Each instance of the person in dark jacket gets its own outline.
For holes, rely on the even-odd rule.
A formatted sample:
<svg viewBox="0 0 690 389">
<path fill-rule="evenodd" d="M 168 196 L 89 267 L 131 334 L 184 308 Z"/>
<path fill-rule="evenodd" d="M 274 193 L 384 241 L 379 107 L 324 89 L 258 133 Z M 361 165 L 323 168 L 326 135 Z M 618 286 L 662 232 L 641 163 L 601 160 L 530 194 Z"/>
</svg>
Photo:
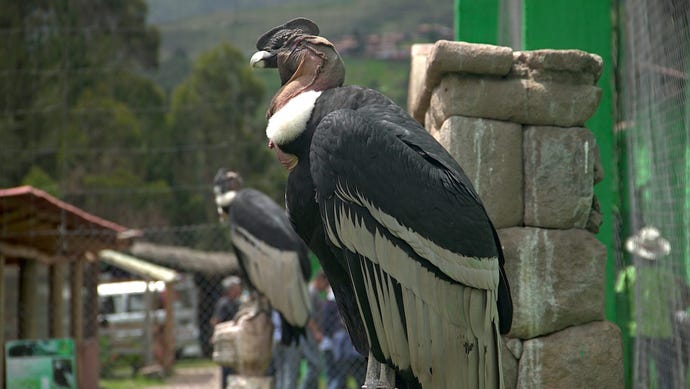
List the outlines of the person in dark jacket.
<svg viewBox="0 0 690 389">
<path fill-rule="evenodd" d="M 232 320 L 239 310 L 241 302 L 240 298 L 243 292 L 241 279 L 236 276 L 232 276 L 225 279 L 223 283 L 225 290 L 224 294 L 218 299 L 215 305 L 213 315 L 210 320 L 211 327 L 215 327 L 219 323 Z M 230 367 L 222 366 L 221 369 L 221 389 L 225 389 L 227 385 L 227 376 L 235 373 Z"/>
</svg>

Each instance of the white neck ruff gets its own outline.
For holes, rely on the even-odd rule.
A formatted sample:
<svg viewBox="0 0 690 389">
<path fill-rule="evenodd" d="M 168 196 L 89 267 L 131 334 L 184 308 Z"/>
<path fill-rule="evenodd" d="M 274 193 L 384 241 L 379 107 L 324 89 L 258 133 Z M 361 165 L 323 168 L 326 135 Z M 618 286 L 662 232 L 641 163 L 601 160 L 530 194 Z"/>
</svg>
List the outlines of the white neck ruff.
<svg viewBox="0 0 690 389">
<path fill-rule="evenodd" d="M 237 193 L 236 191 L 229 191 L 218 195 L 216 195 L 215 200 L 218 207 L 224 207 L 230 205 L 230 204 L 234 199 L 236 197 Z"/>
<path fill-rule="evenodd" d="M 266 134 L 268 138 L 278 145 L 286 144 L 294 140 L 305 130 L 307 122 L 310 118 L 317 99 L 321 95 L 322 91 L 306 91 L 292 98 L 282 107 L 269 118 L 266 130 Z"/>
</svg>

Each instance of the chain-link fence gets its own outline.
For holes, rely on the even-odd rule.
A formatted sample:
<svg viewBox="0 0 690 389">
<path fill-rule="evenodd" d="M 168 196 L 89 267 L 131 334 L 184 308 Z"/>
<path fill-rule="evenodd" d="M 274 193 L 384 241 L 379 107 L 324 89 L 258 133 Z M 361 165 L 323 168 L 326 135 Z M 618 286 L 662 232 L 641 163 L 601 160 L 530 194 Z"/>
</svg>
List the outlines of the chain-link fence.
<svg viewBox="0 0 690 389">
<path fill-rule="evenodd" d="M 191 227 L 140 231 L 140 236 L 118 251 L 107 250 L 70 261 L 66 264 L 57 263 L 45 264 L 33 258 L 21 258 L 17 261 L 8 260 L 3 267 L 4 309 L 6 320 L 3 327 L 5 340 L 68 337 L 82 339 L 76 343 L 97 339 L 100 375 L 107 378 L 124 378 L 137 374 L 162 373 L 167 363 L 183 359 L 212 360 L 214 324 L 234 318 L 220 314 L 219 303 L 226 296 L 227 280 L 240 272 L 226 236 L 229 230 L 218 223 Z M 366 360 L 355 351 L 343 326 L 327 283 L 322 282 L 317 269 L 310 287 L 314 309 L 311 319 L 313 323 L 305 331 L 298 344 L 281 345 L 279 328 L 267 328 L 265 335 L 274 343 L 273 360 L 264 374 L 289 380 L 285 388 L 359 387 L 363 381 Z M 200 235 L 217 236 L 216 240 L 208 239 L 204 251 L 186 247 Z M 237 301 L 245 303 L 251 298 L 251 291 L 244 283 Z M 61 280 L 60 300 L 54 296 L 55 272 Z M 169 338 L 165 334 L 168 317 L 172 317 Z M 30 299 L 25 299 L 27 287 L 35 290 Z M 77 287 L 72 286 L 76 277 L 82 281 Z M 52 305 L 59 300 L 59 313 Z M 26 328 L 29 320 L 33 325 L 29 332 Z M 281 320 L 273 320 L 274 325 L 279 326 Z M 57 330 L 55 322 L 59 320 L 61 328 Z M 168 277 L 166 271 L 174 272 L 174 276 Z M 0 219 L 8 220 L 7 212 Z"/>
<path fill-rule="evenodd" d="M 18 202 L 8 197 L 0 198 L 0 255 L 3 283 L 0 293 L 4 340 L 70 337 L 76 340 L 82 371 L 90 371 L 98 358 L 101 376 L 128 375 L 177 358 L 212 359 L 213 311 L 224 290 L 223 279 L 238 272 L 226 227 L 218 222 L 210 184 L 220 166 L 241 172 L 248 187 L 257 188 L 282 204 L 286 174 L 265 145 L 264 111 L 279 82 L 278 74 L 252 72 L 247 65 L 257 37 L 271 26 L 285 21 L 285 6 L 262 8 L 270 1 L 188 2 L 129 0 L 110 2 L 62 0 L 58 1 L 8 1 L 0 4 L 0 161 L 0 189 L 29 184 L 70 205 L 40 201 Z M 324 32 L 337 43 L 348 63 L 348 82 L 376 87 L 402 103 L 406 98 L 409 44 L 452 38 L 452 3 L 438 0 L 434 3 L 413 1 L 370 3 L 365 8 L 335 3 L 325 7 L 298 8 L 321 23 Z M 314 318 L 322 327 L 309 351 L 285 350 L 299 384 L 329 388 L 360 387 L 364 360 L 353 352 L 326 291 L 321 290 Z M 111 255 L 100 255 L 100 249 L 113 249 Z M 384 10 L 390 20 L 379 23 Z M 175 280 L 168 279 L 168 271 L 175 271 Z"/>
<path fill-rule="evenodd" d="M 213 351 L 211 340 L 215 322 L 233 319 L 217 316 L 217 305 L 224 293 L 224 280 L 240 271 L 228 240 L 229 228 L 219 222 L 172 228 L 154 228 L 135 231 L 119 229 L 120 240 L 95 246 L 91 239 L 105 234 L 89 224 L 71 225 L 73 219 L 78 217 L 81 223 L 101 223 L 113 228 L 117 227 L 42 193 L 22 200 L 2 192 L 0 198 L 2 278 L 1 297 L 5 320 L 2 333 L 5 340 L 74 337 L 79 348 L 83 342 L 97 340 L 101 376 L 110 377 L 149 371 L 157 365 L 165 366 L 171 360 L 183 358 L 210 359 Z M 315 287 L 312 319 L 315 325 L 300 342 L 300 347 L 279 347 L 280 330 L 275 334 L 269 329 L 265 336 L 275 339 L 276 349 L 274 354 L 284 361 L 267 370 L 265 374 L 278 374 L 280 366 L 289 368 L 293 378 L 292 388 L 303 381 L 306 388 L 340 382 L 339 387 L 361 385 L 364 359 L 355 352 L 342 325 L 327 286 L 322 283 Z M 31 247 L 39 247 L 50 254 L 40 254 Z M 245 288 L 242 300 L 251 292 Z M 45 241 L 53 248 L 44 249 Z M 316 259 L 312 258 L 316 275 Z"/>
<path fill-rule="evenodd" d="M 36 218 L 21 219 L 27 214 L 3 206 L 0 218 L 0 239 L 3 262 L 3 339 L 45 338 L 62 333 L 87 339 L 99 333 L 101 373 L 112 375 L 119 366 L 139 368 L 168 356 L 211 359 L 212 312 L 223 293 L 223 279 L 236 273 L 227 228 L 218 222 L 210 188 L 214 173 L 221 165 L 242 172 L 248 184 L 282 202 L 285 175 L 264 145 L 262 112 L 278 82 L 276 74 L 251 74 L 246 65 L 254 41 L 266 28 L 267 15 L 281 23 L 285 13 L 266 14 L 251 2 L 237 1 L 231 11 L 185 22 L 158 1 L 151 1 L 158 28 L 149 23 L 145 1 L 131 0 L 109 3 L 75 0 L 51 2 L 11 0 L 0 5 L 0 188 L 30 184 L 89 212 L 138 230 L 116 233 L 129 236 L 128 244 L 94 245 L 92 237 L 101 235 L 101 230 L 68 229 L 68 208 L 55 215 L 38 203 L 31 205 Z M 687 314 L 690 259 L 690 160 L 687 87 L 690 11 L 686 0 L 613 0 L 617 47 L 618 133 L 621 138 L 621 164 L 628 201 L 621 204 L 621 248 L 630 236 L 630 259 L 619 253 L 617 290 L 633 310 L 628 329 L 634 339 L 633 376 L 640 387 L 684 387 L 690 345 Z M 315 360 L 296 349 L 286 353 L 298 365 L 299 382 L 308 381 L 311 365 L 317 364 L 321 388 L 333 377 L 347 373 L 350 388 L 360 384 L 362 359 L 342 360 L 348 346 L 337 325 L 320 335 Z M 445 37 L 452 23 L 452 2 L 403 2 L 386 10 L 390 24 L 427 12 L 430 22 L 421 33 L 426 43 Z M 366 43 L 395 56 L 419 36 L 403 35 L 367 36 L 368 31 L 354 29 L 336 43 L 356 56 L 367 52 Z M 98 250 L 109 246 L 132 257 L 173 270 L 181 276 L 174 282 L 161 282 L 98 257 Z M 371 85 L 391 95 L 406 89 L 407 74 L 392 67 L 400 63 L 388 62 Z M 323 12 L 324 30 L 341 31 L 355 19 L 358 6 Z M 506 1 L 505 35 L 516 36 L 520 7 L 517 1 Z M 327 292 L 320 292 L 320 312 L 315 314 L 327 329 L 326 317 L 337 321 Z M 167 347 L 164 326 L 173 305 L 175 347 Z M 384 84 L 384 75 L 399 74 L 403 85 Z M 120 320 L 129 343 L 115 339 Z M 126 280 L 140 282 L 125 286 L 97 287 Z M 365 11 L 378 22 L 380 12 L 372 8 Z M 48 241 L 52 242 L 47 250 L 30 251 Z M 199 32 L 198 25 L 212 25 L 210 32 Z M 650 234 L 639 233 L 644 226 L 655 227 Z M 373 73 L 372 63 L 365 64 L 363 73 Z M 358 61 L 346 59 L 350 71 Z M 43 231 L 46 222 L 54 227 Z"/>
<path fill-rule="evenodd" d="M 690 266 L 690 191 L 690 147 L 690 123 L 687 85 L 689 64 L 690 24 L 690 2 L 677 0 L 652 1 L 648 0 L 626 0 L 618 3 L 620 65 L 617 80 L 620 96 L 619 133 L 627 154 L 622 159 L 628 202 L 624 214 L 623 236 L 627 239 L 626 246 L 631 255 L 629 262 L 621 266 L 616 290 L 629 295 L 631 311 L 629 329 L 634 343 L 633 370 L 633 386 L 637 388 L 685 388 L 687 383 L 690 336 L 688 273 Z"/>
<path fill-rule="evenodd" d="M 175 350 L 177 358 L 211 358 L 213 351 L 212 337 L 215 323 L 233 319 L 218 306 L 227 298 L 236 298 L 238 302 L 245 302 L 251 298 L 251 291 L 244 282 L 241 296 L 229 297 L 227 281 L 240 272 L 227 238 L 229 231 L 226 225 L 218 223 L 184 228 L 150 230 L 142 231 L 143 235 L 124 253 L 145 261 L 172 269 L 180 273 L 181 277 L 174 283 L 175 295 Z M 312 258 L 314 263 L 313 280 L 310 289 L 314 309 L 312 315 L 313 324 L 305 329 L 305 336 L 300 339 L 299 343 L 286 346 L 280 343 L 280 329 L 276 328 L 268 335 L 274 342 L 273 360 L 265 374 L 279 376 L 286 375 L 290 382 L 286 387 L 314 388 L 332 384 L 334 388 L 359 387 L 363 381 L 365 369 L 365 359 L 355 351 L 343 326 L 327 284 L 322 282 L 316 263 L 316 258 Z M 125 325 L 117 320 L 127 321 L 126 316 L 132 316 L 144 311 L 144 293 L 120 290 L 120 295 L 111 294 L 101 296 L 101 334 L 111 338 L 111 342 L 107 350 L 111 358 L 133 354 L 145 356 L 146 351 L 141 346 L 127 349 L 131 344 L 113 344 L 113 340 Z M 101 268 L 101 286 L 122 284 L 118 280 L 129 280 L 137 276 L 106 262 Z M 155 329 L 164 322 L 162 302 L 165 294 L 162 283 L 151 282 L 154 290 L 152 320 Z M 204 250 L 188 249 L 200 234 L 207 237 Z M 138 339 L 144 339 L 144 315 L 138 314 L 138 318 L 142 331 Z M 128 301 L 119 307 L 125 311 L 107 310 L 111 307 L 118 307 L 117 298 Z M 163 357 L 155 355 L 156 338 L 153 334 L 153 359 Z M 280 321 L 273 320 L 275 328 L 280 325 Z M 281 368 L 290 370 L 288 374 L 280 372 Z M 106 365 L 105 374 L 111 369 Z"/>
</svg>

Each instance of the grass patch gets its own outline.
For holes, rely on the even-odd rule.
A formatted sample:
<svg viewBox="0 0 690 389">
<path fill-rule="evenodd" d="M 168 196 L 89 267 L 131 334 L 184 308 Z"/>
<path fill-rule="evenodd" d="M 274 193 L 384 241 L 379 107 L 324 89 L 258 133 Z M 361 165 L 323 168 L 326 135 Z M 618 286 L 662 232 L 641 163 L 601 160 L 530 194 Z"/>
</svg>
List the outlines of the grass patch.
<svg viewBox="0 0 690 389">
<path fill-rule="evenodd" d="M 133 377 L 131 367 L 122 365 L 112 371 L 111 377 L 99 379 L 99 385 L 100 389 L 126 389 L 145 388 L 151 386 L 159 386 L 165 383 L 166 379 L 151 378 L 137 375 Z M 189 358 L 176 361 L 175 365 L 175 369 L 201 368 L 212 367 L 220 367 L 210 359 L 198 358 Z"/>
<path fill-rule="evenodd" d="M 137 376 L 136 377 L 124 378 L 117 378 L 99 379 L 99 387 L 102 389 L 127 389 L 144 388 L 148 386 L 160 385 L 164 383 L 164 380 Z"/>
</svg>

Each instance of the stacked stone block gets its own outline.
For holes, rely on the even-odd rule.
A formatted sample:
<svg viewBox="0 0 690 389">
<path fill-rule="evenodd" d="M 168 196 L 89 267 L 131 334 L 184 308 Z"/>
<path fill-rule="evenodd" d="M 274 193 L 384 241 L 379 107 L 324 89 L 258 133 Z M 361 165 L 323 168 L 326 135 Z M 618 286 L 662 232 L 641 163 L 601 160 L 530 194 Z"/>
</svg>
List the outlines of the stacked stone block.
<svg viewBox="0 0 690 389">
<path fill-rule="evenodd" d="M 514 305 L 514 319 L 511 331 L 505 339 L 502 355 L 506 388 L 542 388 L 623 387 L 622 341 L 618 327 L 604 320 L 604 300 L 606 249 L 594 236 L 602 220 L 592 187 L 603 178 L 595 138 L 583 123 L 595 112 L 602 93 L 596 84 L 602 69 L 601 57 L 577 50 L 542 50 L 518 52 L 506 47 L 445 41 L 431 45 L 413 46 L 408 109 L 459 162 L 475 187 L 497 229 L 503 246 Z"/>
</svg>

